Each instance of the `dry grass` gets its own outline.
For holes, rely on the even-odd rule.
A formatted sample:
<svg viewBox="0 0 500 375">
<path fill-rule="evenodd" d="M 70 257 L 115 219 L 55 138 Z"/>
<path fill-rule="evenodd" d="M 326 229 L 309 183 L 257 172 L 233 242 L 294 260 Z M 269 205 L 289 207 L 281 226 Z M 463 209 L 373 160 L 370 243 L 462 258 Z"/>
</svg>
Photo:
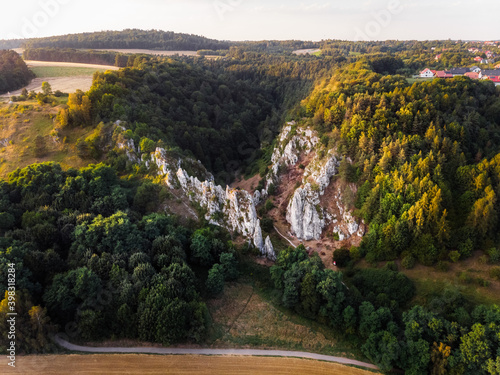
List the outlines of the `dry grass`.
<svg viewBox="0 0 500 375">
<path fill-rule="evenodd" d="M 220 298 L 210 301 L 209 307 L 215 326 L 219 328 L 218 337 L 212 345 L 218 347 L 233 347 L 237 345 L 241 347 L 287 349 L 322 352 L 334 346 L 335 342 L 326 338 L 321 332 L 314 331 L 309 327 L 292 322 L 289 317 L 264 300 L 256 293 L 251 285 L 233 283 L 227 286 L 224 293 Z"/>
<path fill-rule="evenodd" d="M 50 135 L 55 126 L 54 117 L 60 108 L 46 105 L 41 107 L 32 101 L 28 103 L 20 103 L 24 108 L 5 105 L 0 105 L 0 177 L 4 177 L 17 168 L 22 168 L 34 163 L 49 161 L 59 162 L 65 168 L 73 167 L 79 168 L 90 163 L 78 157 L 74 148 L 77 139 L 90 131 L 89 129 L 76 128 L 61 133 L 58 141 Z M 46 152 L 42 157 L 36 156 L 34 146 L 35 140 L 38 135 L 42 136 L 45 142 Z M 63 143 L 64 136 L 67 142 Z"/>
<path fill-rule="evenodd" d="M 338 364 L 301 359 L 289 358 L 257 357 L 225 356 L 202 356 L 186 355 L 172 356 L 121 354 L 105 354 L 101 355 L 61 355 L 39 356 L 17 357 L 16 368 L 14 369 L 2 363 L 2 374 L 37 374 L 52 375 L 115 374 L 126 375 L 145 374 L 192 374 L 201 375 L 205 374 L 230 375 L 239 374 L 282 375 L 301 375 L 305 374 L 314 375 L 332 374 L 341 375 L 366 375 L 374 373 L 363 370 Z"/>
</svg>

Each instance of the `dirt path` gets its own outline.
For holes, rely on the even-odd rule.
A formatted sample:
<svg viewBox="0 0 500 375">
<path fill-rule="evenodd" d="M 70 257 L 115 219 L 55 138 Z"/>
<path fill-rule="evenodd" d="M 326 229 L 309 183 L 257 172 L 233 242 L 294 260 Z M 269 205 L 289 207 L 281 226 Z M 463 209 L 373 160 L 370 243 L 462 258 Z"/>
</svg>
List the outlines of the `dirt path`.
<svg viewBox="0 0 500 375">
<path fill-rule="evenodd" d="M 275 225 L 274 227 L 275 231 L 284 239 L 289 243 L 290 243 L 292 247 L 296 248 L 298 246 L 296 245 L 287 237 L 282 234 L 276 227 Z"/>
<path fill-rule="evenodd" d="M 221 355 L 252 356 L 305 358 L 322 361 L 338 363 L 363 367 L 373 369 L 378 369 L 375 365 L 351 359 L 311 353 L 294 351 L 268 350 L 240 349 L 196 349 L 174 348 L 157 348 L 133 347 L 129 348 L 119 347 L 86 347 L 72 344 L 64 340 L 60 337 L 56 335 L 55 340 L 58 344 L 64 348 L 72 351 L 94 353 L 130 353 L 179 355 L 180 354 L 203 355 Z"/>
</svg>

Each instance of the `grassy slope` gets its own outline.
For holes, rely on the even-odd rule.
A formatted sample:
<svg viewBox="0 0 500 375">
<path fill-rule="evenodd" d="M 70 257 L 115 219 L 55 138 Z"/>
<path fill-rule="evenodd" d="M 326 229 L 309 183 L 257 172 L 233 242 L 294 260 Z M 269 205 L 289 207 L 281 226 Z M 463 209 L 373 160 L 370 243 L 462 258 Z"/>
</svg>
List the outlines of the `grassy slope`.
<svg viewBox="0 0 500 375">
<path fill-rule="evenodd" d="M 74 167 L 79 169 L 93 161 L 83 160 L 76 155 L 75 143 L 77 139 L 91 132 L 91 129 L 77 128 L 60 132 L 59 141 L 54 139 L 51 134 L 56 124 L 54 119 L 61 106 L 52 107 L 48 105 L 40 106 L 33 101 L 21 102 L 12 105 L 0 104 L 0 177 L 4 177 L 17 168 L 22 168 L 34 163 L 53 161 L 61 163 L 64 168 Z M 42 155 L 36 155 L 35 150 L 35 140 L 38 135 L 42 135 L 47 151 Z M 59 102 L 65 102 L 66 98 L 60 98 Z"/>
<path fill-rule="evenodd" d="M 421 265 L 417 265 L 414 269 L 407 270 L 400 266 L 400 261 L 396 262 L 399 267 L 399 271 L 403 273 L 411 279 L 415 284 L 417 293 L 413 303 L 423 305 L 427 305 L 431 302 L 433 298 L 442 294 L 443 290 L 450 287 L 459 290 L 464 297 L 474 304 L 483 304 L 490 305 L 495 304 L 500 305 L 500 280 L 491 277 L 489 273 L 491 269 L 500 266 L 498 265 L 483 263 L 480 258 L 484 255 L 479 250 L 471 258 L 455 263 L 451 263 L 448 270 L 444 271 L 440 270 L 436 267 L 428 267 Z M 356 265 L 357 268 L 372 268 L 364 260 Z M 382 262 L 376 266 L 381 267 L 387 262 Z"/>
</svg>

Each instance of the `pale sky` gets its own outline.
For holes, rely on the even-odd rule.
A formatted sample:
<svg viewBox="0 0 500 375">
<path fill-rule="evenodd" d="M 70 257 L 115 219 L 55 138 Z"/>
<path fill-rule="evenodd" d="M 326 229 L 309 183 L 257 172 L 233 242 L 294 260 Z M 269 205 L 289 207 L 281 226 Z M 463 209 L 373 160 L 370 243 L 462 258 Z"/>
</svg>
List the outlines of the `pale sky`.
<svg viewBox="0 0 500 375">
<path fill-rule="evenodd" d="M 130 0 L 2 0 L 0 7 L 0 39 L 23 37 L 39 37 L 91 31 L 120 30 L 127 28 L 156 29 L 194 34 L 222 40 L 299 39 L 304 40 L 338 39 L 357 40 L 416 39 L 421 40 L 432 39 L 495 40 L 500 39 L 500 0 L 476 0 L 472 1 L 452 0 L 352 0 L 348 1 L 322 0 L 309 2 L 293 0 Z"/>
</svg>

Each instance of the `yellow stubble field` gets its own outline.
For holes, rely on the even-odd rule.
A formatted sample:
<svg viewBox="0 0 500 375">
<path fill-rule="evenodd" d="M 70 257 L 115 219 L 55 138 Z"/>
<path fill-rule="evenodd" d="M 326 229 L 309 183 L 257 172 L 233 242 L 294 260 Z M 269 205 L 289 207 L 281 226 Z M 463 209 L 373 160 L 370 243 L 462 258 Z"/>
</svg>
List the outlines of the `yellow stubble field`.
<svg viewBox="0 0 500 375">
<path fill-rule="evenodd" d="M 324 375 L 328 374 L 343 375 L 372 375 L 372 372 L 338 364 L 304 359 L 288 358 L 262 357 L 179 355 L 175 356 L 127 354 L 71 355 L 23 356 L 16 357 L 16 369 L 12 368 L 5 363 L 1 364 L 0 374 L 38 374 L 49 375 L 118 374 L 122 375 L 155 374 L 190 374 L 203 375 L 207 374 L 226 375 L 248 375 L 253 374 L 268 375 Z"/>
</svg>

